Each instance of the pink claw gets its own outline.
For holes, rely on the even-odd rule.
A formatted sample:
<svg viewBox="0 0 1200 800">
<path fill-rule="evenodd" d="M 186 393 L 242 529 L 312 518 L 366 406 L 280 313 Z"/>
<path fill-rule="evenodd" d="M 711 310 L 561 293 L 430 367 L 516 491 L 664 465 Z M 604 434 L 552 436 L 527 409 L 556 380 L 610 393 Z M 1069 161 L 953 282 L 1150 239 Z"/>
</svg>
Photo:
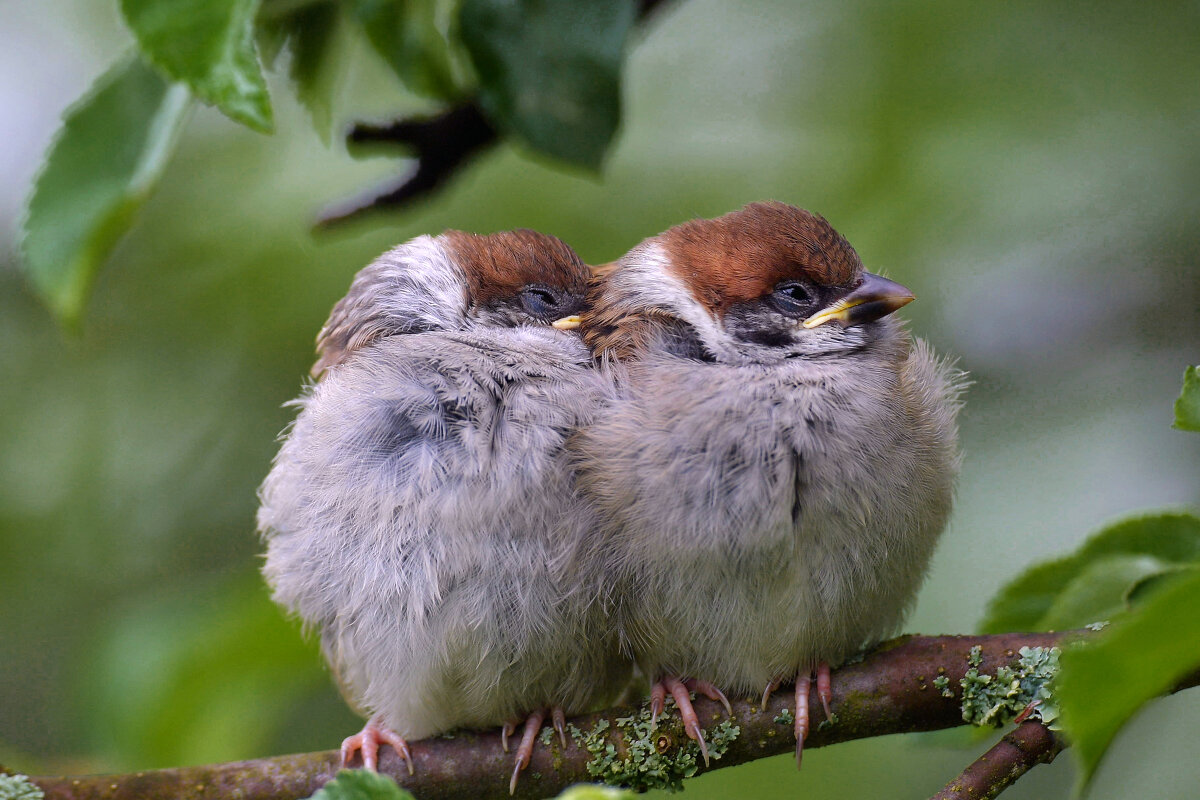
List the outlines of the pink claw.
<svg viewBox="0 0 1200 800">
<path fill-rule="evenodd" d="M 650 696 L 651 724 L 653 728 L 656 724 L 657 718 L 663 711 L 665 706 L 666 688 L 663 682 L 659 681 L 651 687 Z"/>
<path fill-rule="evenodd" d="M 698 743 L 706 766 L 710 765 L 710 760 L 699 719 L 692 705 L 687 685 L 676 677 L 666 676 L 651 688 L 651 703 L 652 721 L 656 721 L 657 715 L 662 709 L 665 702 L 665 696 L 669 692 L 679 710 L 686 734 Z"/>
<path fill-rule="evenodd" d="M 763 711 L 765 711 L 771 695 L 777 690 L 781 682 L 781 679 L 774 679 L 767 684 L 762 695 L 760 707 Z"/>
<path fill-rule="evenodd" d="M 563 709 L 557 706 L 551 709 L 552 724 L 559 737 L 561 745 L 565 749 L 567 746 L 567 740 L 565 716 Z"/>
<path fill-rule="evenodd" d="M 822 661 L 818 663 L 816 670 L 816 680 L 818 696 L 822 704 L 826 719 L 832 722 L 833 718 L 830 705 L 832 701 L 830 666 L 827 662 Z"/>
<path fill-rule="evenodd" d="M 795 691 L 796 710 L 795 714 L 796 756 L 797 768 L 801 766 L 804 741 L 810 729 L 809 694 L 813 673 L 797 676 Z M 830 668 L 828 662 L 819 662 L 815 670 L 817 694 L 822 705 L 827 719 L 832 722 L 833 718 L 830 705 L 832 700 Z"/>
<path fill-rule="evenodd" d="M 797 676 L 795 687 L 795 701 L 796 705 L 794 727 L 795 735 L 797 740 L 796 751 L 796 760 L 797 768 L 801 767 L 803 751 L 803 744 L 809 730 L 809 709 L 808 698 L 811 679 L 809 675 Z"/>
<path fill-rule="evenodd" d="M 381 744 L 390 744 L 397 753 L 405 760 L 409 774 L 413 775 L 415 771 L 410 750 L 405 739 L 380 723 L 378 716 L 368 721 L 362 731 L 345 739 L 341 747 L 342 766 L 347 767 L 357 752 L 361 751 L 364 768 L 377 772 L 379 748 Z"/>
<path fill-rule="evenodd" d="M 529 764 L 532 755 L 536 737 L 540 730 L 546 713 L 543 709 L 530 714 L 525 723 L 521 741 L 516 752 L 516 763 L 509 783 L 510 795 L 514 793 L 521 773 Z"/>
<path fill-rule="evenodd" d="M 695 679 L 689 679 L 683 682 L 689 691 L 696 692 L 703 695 L 712 700 L 722 704 L 727 714 L 732 716 L 732 708 L 725 694 L 711 682 Z"/>
</svg>

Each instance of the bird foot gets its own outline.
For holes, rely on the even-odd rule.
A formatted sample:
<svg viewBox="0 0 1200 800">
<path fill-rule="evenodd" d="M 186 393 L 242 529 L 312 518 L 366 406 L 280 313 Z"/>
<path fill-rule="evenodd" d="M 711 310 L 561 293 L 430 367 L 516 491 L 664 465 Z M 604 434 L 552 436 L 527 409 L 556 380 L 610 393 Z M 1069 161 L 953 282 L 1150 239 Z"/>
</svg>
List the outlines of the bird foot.
<svg viewBox="0 0 1200 800">
<path fill-rule="evenodd" d="M 397 753 L 405 760 L 409 774 L 414 775 L 414 767 L 409 747 L 404 738 L 382 724 L 377 716 L 368 721 L 361 732 L 346 738 L 341 745 L 342 766 L 347 768 L 357 751 L 362 753 L 363 766 L 368 770 L 377 771 L 379 747 L 383 744 L 390 744 Z"/>
<path fill-rule="evenodd" d="M 651 687 L 650 705 L 652 726 L 656 724 L 658 716 L 663 711 L 667 694 L 670 694 L 679 710 L 686 734 L 698 744 L 706 766 L 710 765 L 710 759 L 700 723 L 691 701 L 690 693 L 694 691 L 722 704 L 728 714 L 732 714 L 730 703 L 722 691 L 710 682 L 697 679 L 682 680 L 672 675 L 663 678 Z"/>
<path fill-rule="evenodd" d="M 832 699 L 830 669 L 828 662 L 818 662 L 816 669 L 812 672 L 797 676 L 795 690 L 796 712 L 795 710 L 796 759 L 797 767 L 801 767 L 804 741 L 810 729 L 809 694 L 812 678 L 815 672 L 817 693 L 827 720 L 832 722 L 833 718 L 830 705 Z"/>
<path fill-rule="evenodd" d="M 543 709 L 531 713 L 525 721 L 520 742 L 516 751 L 515 762 L 509 785 L 510 795 L 514 794 L 521 773 L 529 764 L 532 756 L 537 736 L 548 712 Z M 549 711 L 554 729 L 558 734 L 563 747 L 567 746 L 565 723 L 565 715 L 561 707 L 553 707 Z M 507 738 L 515 729 L 515 724 L 505 724 L 502 734 L 505 752 L 507 752 Z"/>
</svg>

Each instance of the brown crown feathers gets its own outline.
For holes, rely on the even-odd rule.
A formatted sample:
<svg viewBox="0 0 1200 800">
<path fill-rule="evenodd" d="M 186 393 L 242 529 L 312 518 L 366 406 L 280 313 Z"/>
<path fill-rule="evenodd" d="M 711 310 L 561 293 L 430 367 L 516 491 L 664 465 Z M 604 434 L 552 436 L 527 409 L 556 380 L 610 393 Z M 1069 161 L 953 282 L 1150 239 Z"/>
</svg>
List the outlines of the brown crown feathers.
<svg viewBox="0 0 1200 800">
<path fill-rule="evenodd" d="M 863 271 L 861 260 L 852 246 L 820 215 L 776 201 L 751 203 L 740 210 L 712 219 L 696 219 L 676 226 L 655 237 L 669 258 L 668 273 L 685 284 L 696 299 L 718 320 L 733 305 L 765 297 L 786 279 L 806 280 L 821 286 L 851 288 L 860 278 Z M 625 360 L 646 348 L 666 325 L 679 324 L 668 309 L 650 307 L 607 287 L 608 268 L 601 279 L 593 281 L 582 327 L 585 342 L 597 355 Z"/>
<path fill-rule="evenodd" d="M 462 269 L 466 282 L 466 302 L 469 307 L 478 308 L 500 299 L 514 296 L 530 283 L 551 286 L 581 297 L 586 292 L 590 273 L 575 251 L 558 238 L 526 229 L 483 235 L 448 229 L 438 239 L 456 265 Z M 317 338 L 318 359 L 310 373 L 317 378 L 328 368 L 341 362 L 351 353 L 382 337 L 415 328 L 406 328 L 380 299 L 394 280 L 395 266 L 382 257 L 359 271 L 347 294 L 335 306 Z"/>
</svg>

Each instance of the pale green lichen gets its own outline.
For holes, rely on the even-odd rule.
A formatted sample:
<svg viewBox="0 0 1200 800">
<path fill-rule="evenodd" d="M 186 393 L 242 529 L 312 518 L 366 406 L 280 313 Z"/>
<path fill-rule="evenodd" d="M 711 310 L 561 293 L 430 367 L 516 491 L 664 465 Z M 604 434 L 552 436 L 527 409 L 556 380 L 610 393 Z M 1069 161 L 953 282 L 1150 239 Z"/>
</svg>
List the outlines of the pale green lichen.
<svg viewBox="0 0 1200 800">
<path fill-rule="evenodd" d="M 625 745 L 621 750 L 609 739 L 610 723 L 600 719 L 590 731 L 584 732 L 573 725 L 569 726 L 570 735 L 592 756 L 587 765 L 589 775 L 607 784 L 642 791 L 652 789 L 680 790 L 683 780 L 696 774 L 702 758 L 698 744 L 682 734 L 672 734 L 668 729 L 677 730 L 678 726 L 652 725 L 650 711 L 644 708 L 630 716 L 615 719 L 616 727 L 622 736 Z M 724 721 L 704 732 L 710 759 L 720 759 L 741 733 L 740 727 L 728 721 Z"/>
<path fill-rule="evenodd" d="M 1102 630 L 1110 624 L 1107 620 L 1102 621 L 1098 621 L 1086 624 L 1084 627 L 1089 630 L 1096 632 Z"/>
<path fill-rule="evenodd" d="M 790 726 L 794 726 L 795 718 L 793 713 L 789 708 L 784 708 L 777 716 L 773 718 L 773 722 L 780 725 Z"/>
<path fill-rule="evenodd" d="M 24 774 L 0 774 L 0 800 L 43 800 L 45 795 L 41 788 L 33 784 Z"/>
<path fill-rule="evenodd" d="M 950 698 L 954 697 L 953 689 L 952 691 L 949 687 L 949 679 L 943 675 L 939 675 L 932 680 L 933 685 L 940 693 L 943 697 Z"/>
<path fill-rule="evenodd" d="M 980 672 L 979 667 L 982 662 L 982 648 L 978 646 L 971 648 L 968 658 L 969 668 L 960 683 L 963 690 L 962 703 L 962 718 L 968 723 L 979 726 L 1000 726 L 1009 722 L 1028 709 L 1027 717 L 1040 720 L 1053 730 L 1053 721 L 1058 717 L 1058 708 L 1052 697 L 1052 682 L 1058 671 L 1060 651 L 1058 647 L 1022 647 L 1019 651 L 1020 657 L 1015 667 L 1004 665 L 998 668 L 995 675 Z"/>
<path fill-rule="evenodd" d="M 544 727 L 541 731 L 539 739 L 544 746 L 550 747 L 554 736 L 554 730 L 549 727 Z"/>
<path fill-rule="evenodd" d="M 831 728 L 837 724 L 839 720 L 836 713 L 831 713 L 829 717 L 820 721 L 817 726 L 816 730 L 821 731 Z"/>
</svg>

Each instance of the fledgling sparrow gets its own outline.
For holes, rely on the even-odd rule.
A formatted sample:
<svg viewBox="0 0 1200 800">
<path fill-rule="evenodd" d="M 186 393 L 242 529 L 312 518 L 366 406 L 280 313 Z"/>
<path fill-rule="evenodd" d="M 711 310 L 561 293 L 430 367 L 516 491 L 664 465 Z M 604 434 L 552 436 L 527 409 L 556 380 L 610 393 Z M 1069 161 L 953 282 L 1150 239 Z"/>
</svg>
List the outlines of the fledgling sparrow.
<svg viewBox="0 0 1200 800">
<path fill-rule="evenodd" d="M 809 680 L 816 671 L 819 697 L 829 714 L 829 667 L 896 629 L 910 606 L 949 513 L 958 465 L 956 419 L 963 379 L 889 315 L 914 298 L 905 287 L 865 271 L 855 250 L 822 217 L 781 203 L 767 201 L 715 219 L 690 221 L 643 242 L 624 256 L 596 294 L 583 319 L 584 339 L 614 375 L 618 395 L 575 440 L 581 488 L 603 514 L 594 549 L 612 562 L 621 635 L 654 685 L 651 708 L 659 714 L 668 692 L 676 701 L 689 733 L 707 753 L 688 689 L 724 702 L 724 692 L 769 694 L 781 681 L 796 678 L 797 760 L 808 728 Z"/>
<path fill-rule="evenodd" d="M 610 699 L 627 681 L 629 669 L 595 600 L 602 592 L 577 576 L 564 580 L 565 563 L 594 522 L 592 509 L 577 495 L 564 441 L 591 420 L 604 387 L 575 328 L 587 289 L 589 270 L 569 247 L 554 237 L 523 230 L 482 236 L 452 230 L 436 237 L 421 236 L 384 254 L 360 272 L 318 336 L 318 379 L 295 403 L 300 409 L 262 487 L 258 523 L 267 543 L 264 573 L 278 603 L 320 631 L 323 651 L 348 701 L 371 718 L 362 732 L 343 743 L 344 762 L 361 748 L 365 765 L 374 769 L 379 743 L 388 742 L 413 766 L 407 742 L 457 728 L 505 725 L 505 743 L 516 721 L 526 720 L 511 787 L 527 763 L 546 711 L 563 737 L 563 714 L 584 712 Z"/>
</svg>

